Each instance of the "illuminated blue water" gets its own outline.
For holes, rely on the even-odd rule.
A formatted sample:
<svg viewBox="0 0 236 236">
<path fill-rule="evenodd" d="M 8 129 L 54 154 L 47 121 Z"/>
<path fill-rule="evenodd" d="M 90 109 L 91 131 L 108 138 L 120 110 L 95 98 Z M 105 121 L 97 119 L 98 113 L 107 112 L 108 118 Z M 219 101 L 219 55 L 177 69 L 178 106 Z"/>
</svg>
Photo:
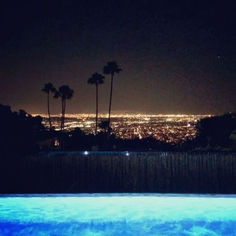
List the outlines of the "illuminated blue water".
<svg viewBox="0 0 236 236">
<path fill-rule="evenodd" d="M 25 235 L 31 235 L 36 236 L 40 235 L 86 236 L 90 235 L 97 236 L 144 236 L 149 235 L 153 236 L 178 235 L 176 236 L 203 235 L 209 236 L 218 235 L 236 235 L 236 195 L 230 195 L 226 196 L 222 195 L 217 196 L 205 195 L 160 195 L 150 194 L 146 195 L 138 194 L 93 194 L 89 195 L 83 194 L 78 194 L 74 195 L 4 195 L 0 196 L 0 235 L 18 236 Z"/>
</svg>

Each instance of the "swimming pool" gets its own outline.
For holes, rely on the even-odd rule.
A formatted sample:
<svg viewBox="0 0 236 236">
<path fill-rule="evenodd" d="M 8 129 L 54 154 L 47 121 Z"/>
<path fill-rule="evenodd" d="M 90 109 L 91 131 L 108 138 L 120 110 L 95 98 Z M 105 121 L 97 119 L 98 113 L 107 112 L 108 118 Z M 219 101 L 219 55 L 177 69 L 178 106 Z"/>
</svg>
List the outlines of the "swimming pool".
<svg viewBox="0 0 236 236">
<path fill-rule="evenodd" d="M 192 195 L 158 194 L 73 194 L 41 195 L 0 195 L 0 235 L 31 235 L 35 236 L 42 235 L 85 236 L 90 235 L 99 236 L 103 235 L 110 236 L 142 236 L 149 235 L 153 236 L 178 235 L 236 235 L 236 195 Z"/>
</svg>

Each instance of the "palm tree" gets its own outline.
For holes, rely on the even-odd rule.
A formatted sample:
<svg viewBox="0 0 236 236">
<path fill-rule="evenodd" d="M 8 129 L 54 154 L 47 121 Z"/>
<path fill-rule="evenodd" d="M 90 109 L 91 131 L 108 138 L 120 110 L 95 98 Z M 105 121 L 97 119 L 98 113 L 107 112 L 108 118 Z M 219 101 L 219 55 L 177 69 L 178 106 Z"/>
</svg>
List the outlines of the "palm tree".
<svg viewBox="0 0 236 236">
<path fill-rule="evenodd" d="M 54 93 L 56 91 L 52 83 L 46 83 L 42 89 L 42 91 L 46 93 L 47 95 L 47 104 L 48 116 L 50 131 L 52 128 L 51 118 L 50 111 L 50 93 Z"/>
<path fill-rule="evenodd" d="M 88 80 L 88 83 L 96 86 L 96 120 L 95 118 L 96 123 L 95 130 L 95 134 L 97 134 L 98 118 L 98 88 L 99 84 L 103 84 L 104 82 L 104 78 L 106 78 L 102 75 L 98 73 L 94 73 Z"/>
<path fill-rule="evenodd" d="M 61 98 L 61 106 L 62 110 L 61 115 L 61 132 L 64 128 L 65 115 L 66 105 L 66 101 L 67 99 L 71 99 L 73 96 L 74 91 L 67 85 L 64 85 L 60 86 L 58 90 L 56 90 L 54 97 L 55 98 Z"/>
<path fill-rule="evenodd" d="M 116 61 L 110 61 L 112 62 L 108 62 L 107 65 L 104 66 L 103 71 L 104 74 L 110 74 L 111 76 L 110 93 L 109 107 L 108 118 L 108 124 L 110 128 L 110 124 L 111 108 L 112 98 L 113 86 L 113 82 L 114 74 L 117 73 L 121 72 L 123 70 L 117 65 Z"/>
</svg>

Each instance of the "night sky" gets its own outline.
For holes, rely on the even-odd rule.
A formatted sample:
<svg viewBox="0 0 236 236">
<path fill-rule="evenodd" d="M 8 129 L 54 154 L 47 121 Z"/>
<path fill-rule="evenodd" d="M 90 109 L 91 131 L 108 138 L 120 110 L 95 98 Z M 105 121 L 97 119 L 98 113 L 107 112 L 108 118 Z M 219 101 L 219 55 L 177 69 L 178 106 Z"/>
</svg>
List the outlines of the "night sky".
<svg viewBox="0 0 236 236">
<path fill-rule="evenodd" d="M 236 111 L 236 5 L 229 1 L 194 1 L 190 0 L 182 1 L 132 1 L 128 0 L 124 1 L 68 1 L 32 1 L 28 3 L 23 1 L 11 2 L 1 6 L 0 15 L 0 103 L 10 105 L 14 111 L 21 108 L 31 113 L 46 113 L 46 95 L 40 90 L 46 82 L 51 82 L 57 87 L 67 83 L 75 92 L 74 97 L 68 103 L 67 113 L 95 112 L 95 86 L 87 85 L 87 79 L 95 72 L 102 73 L 103 67 L 108 61 L 116 60 L 123 71 L 115 78 L 112 108 L 113 112 L 172 113 L 203 114 L 217 114 Z M 108 112 L 108 102 L 110 77 L 106 76 L 105 84 L 100 87 L 100 112 Z M 60 101 L 54 99 L 52 103 L 52 113 L 60 113 Z"/>
</svg>

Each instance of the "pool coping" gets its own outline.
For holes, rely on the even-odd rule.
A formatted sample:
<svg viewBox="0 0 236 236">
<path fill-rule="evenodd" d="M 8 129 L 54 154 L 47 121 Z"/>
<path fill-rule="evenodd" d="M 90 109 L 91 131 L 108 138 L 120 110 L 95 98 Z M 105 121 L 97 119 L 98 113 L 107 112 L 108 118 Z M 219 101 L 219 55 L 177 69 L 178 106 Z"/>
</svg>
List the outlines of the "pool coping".
<svg viewBox="0 0 236 236">
<path fill-rule="evenodd" d="M 48 193 L 42 194 L 38 193 L 30 194 L 32 193 L 28 193 L 24 194 L 0 194 L 0 198 L 15 197 L 188 197 L 197 198 L 195 197 L 202 198 L 236 198 L 236 194 L 190 194 L 184 193 L 186 194 L 170 193 L 54 193 Z"/>
</svg>

